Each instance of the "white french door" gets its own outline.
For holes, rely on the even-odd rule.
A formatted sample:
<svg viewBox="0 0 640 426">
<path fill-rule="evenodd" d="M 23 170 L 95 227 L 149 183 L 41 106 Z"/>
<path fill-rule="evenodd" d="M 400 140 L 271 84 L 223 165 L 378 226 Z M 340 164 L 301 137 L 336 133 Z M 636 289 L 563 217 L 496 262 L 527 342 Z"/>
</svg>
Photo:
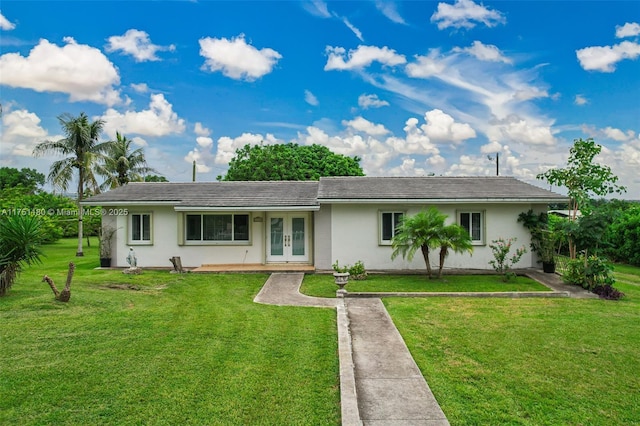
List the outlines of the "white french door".
<svg viewBox="0 0 640 426">
<path fill-rule="evenodd" d="M 309 259 L 309 224 L 308 214 L 302 213 L 270 213 L 267 218 L 267 262 L 307 262 Z"/>
</svg>

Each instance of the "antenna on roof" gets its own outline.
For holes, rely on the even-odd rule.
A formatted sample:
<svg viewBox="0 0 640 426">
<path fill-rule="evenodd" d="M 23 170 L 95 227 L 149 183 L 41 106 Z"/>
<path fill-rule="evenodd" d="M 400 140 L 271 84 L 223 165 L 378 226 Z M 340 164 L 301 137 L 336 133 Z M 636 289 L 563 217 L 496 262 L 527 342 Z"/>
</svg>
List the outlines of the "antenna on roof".
<svg viewBox="0 0 640 426">
<path fill-rule="evenodd" d="M 192 174 L 192 181 L 195 182 L 196 180 L 196 162 L 194 159 L 193 163 Z"/>
</svg>

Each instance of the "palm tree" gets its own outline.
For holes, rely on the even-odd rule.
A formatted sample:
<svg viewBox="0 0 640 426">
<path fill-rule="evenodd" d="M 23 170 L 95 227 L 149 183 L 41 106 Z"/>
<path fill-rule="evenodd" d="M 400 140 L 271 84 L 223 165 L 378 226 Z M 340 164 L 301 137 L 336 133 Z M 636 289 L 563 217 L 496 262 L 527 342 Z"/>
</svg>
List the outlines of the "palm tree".
<svg viewBox="0 0 640 426">
<path fill-rule="evenodd" d="M 472 255 L 473 247 L 469 232 L 461 226 L 456 224 L 452 224 L 442 228 L 440 234 L 437 238 L 437 243 L 440 247 L 439 258 L 439 263 L 438 278 L 442 277 L 442 272 L 445 260 L 451 250 L 457 253 L 469 252 Z"/>
<path fill-rule="evenodd" d="M 392 241 L 393 252 L 390 258 L 394 259 L 399 255 L 411 261 L 419 248 L 422 252 L 426 265 L 428 276 L 432 279 L 432 272 L 429 257 L 429 250 L 437 246 L 438 238 L 444 226 L 446 216 L 435 208 L 432 207 L 427 210 L 410 217 L 406 217 L 397 228 L 397 232 Z"/>
<path fill-rule="evenodd" d="M 110 142 L 97 143 L 105 122 L 101 120 L 90 122 L 86 114 L 82 113 L 77 117 L 65 113 L 58 117 L 65 138 L 55 141 L 47 140 L 38 144 L 34 149 L 33 154 L 37 157 L 50 153 L 68 156 L 61 160 L 56 161 L 51 165 L 48 179 L 54 187 L 66 191 L 74 176 L 74 171 L 77 170 L 78 242 L 77 256 L 83 256 L 82 242 L 83 238 L 83 212 L 81 204 L 85 190 L 90 189 L 95 193 L 99 193 L 99 187 L 95 178 L 94 169 L 98 157 L 106 148 Z"/>
<path fill-rule="evenodd" d="M 41 219 L 37 216 L 21 215 L 3 217 L 0 223 L 0 296 L 4 296 L 12 286 L 19 271 L 24 264 L 28 265 L 39 262 L 41 254 L 40 245 L 46 236 L 42 226 Z"/>
<path fill-rule="evenodd" d="M 96 171 L 106 178 L 100 188 L 103 190 L 110 189 L 121 186 L 133 181 L 144 181 L 144 174 L 158 172 L 147 166 L 143 148 L 132 150 L 132 141 L 118 132 L 116 132 L 116 140 L 111 142 L 102 157 L 102 162 Z"/>
</svg>

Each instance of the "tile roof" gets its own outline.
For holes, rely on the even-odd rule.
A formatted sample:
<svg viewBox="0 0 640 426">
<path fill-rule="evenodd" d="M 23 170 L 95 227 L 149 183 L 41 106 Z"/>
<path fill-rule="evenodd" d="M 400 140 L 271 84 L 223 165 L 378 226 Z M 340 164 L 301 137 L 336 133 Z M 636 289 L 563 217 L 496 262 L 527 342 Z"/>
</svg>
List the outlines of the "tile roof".
<svg viewBox="0 0 640 426">
<path fill-rule="evenodd" d="M 226 208 L 279 207 L 308 207 L 317 208 L 321 203 L 340 202 L 371 202 L 400 200 L 479 201 L 519 201 L 564 202 L 566 197 L 510 177 L 330 177 L 315 181 L 267 181 L 171 183 L 132 183 L 87 199 L 82 204 L 97 205 L 169 204 L 178 207 Z"/>
</svg>

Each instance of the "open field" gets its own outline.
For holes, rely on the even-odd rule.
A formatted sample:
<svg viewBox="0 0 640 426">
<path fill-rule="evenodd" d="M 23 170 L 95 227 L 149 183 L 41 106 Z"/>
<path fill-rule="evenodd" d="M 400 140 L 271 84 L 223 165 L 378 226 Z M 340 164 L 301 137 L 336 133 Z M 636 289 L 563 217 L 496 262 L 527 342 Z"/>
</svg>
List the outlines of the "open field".
<svg viewBox="0 0 640 426">
<path fill-rule="evenodd" d="M 640 268 L 618 266 L 616 274 L 618 281 L 616 287 L 628 295 L 620 301 L 561 299 L 385 299 L 385 304 L 444 411 L 453 425 L 497 424 L 550 425 L 615 425 L 640 423 Z"/>
<path fill-rule="evenodd" d="M 165 271 L 145 271 L 141 276 L 127 276 L 118 271 L 93 270 L 98 263 L 95 240 L 84 258 L 75 258 L 75 241 L 64 240 L 46 247 L 45 264 L 31 268 L 22 273 L 7 297 L 0 299 L 2 365 L 0 371 L 0 424 L 257 424 L 272 425 L 295 424 L 339 425 L 340 414 L 336 324 L 334 310 L 268 306 L 252 303 L 253 298 L 268 277 L 263 274 L 172 275 Z M 71 287 L 72 297 L 69 303 L 56 302 L 48 286 L 40 280 L 45 273 L 51 276 L 59 288 L 64 286 L 68 261 L 77 262 L 77 271 Z M 116 289 L 109 286 L 134 289 Z"/>
</svg>

